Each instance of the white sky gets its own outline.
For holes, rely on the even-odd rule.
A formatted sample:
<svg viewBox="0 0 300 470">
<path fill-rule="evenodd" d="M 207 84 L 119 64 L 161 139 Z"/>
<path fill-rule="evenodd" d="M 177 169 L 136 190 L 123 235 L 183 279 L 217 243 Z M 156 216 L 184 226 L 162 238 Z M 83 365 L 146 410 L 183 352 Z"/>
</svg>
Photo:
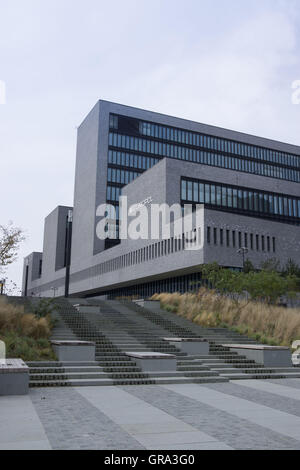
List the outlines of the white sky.
<svg viewBox="0 0 300 470">
<path fill-rule="evenodd" d="M 9 268 L 8 275 L 21 286 L 23 257 L 33 251 L 42 251 L 43 233 L 43 221 L 46 215 L 58 205 L 72 205 L 76 143 L 76 128 L 99 98 L 267 137 L 300 145 L 300 107 L 291 103 L 292 81 L 300 79 L 300 0 L 252 0 L 248 2 L 237 0 L 105 0 L 0 0 L 0 79 L 6 83 L 6 105 L 0 105 L 0 153 L 1 163 L 0 198 L 1 202 L 0 225 L 11 220 L 26 231 L 26 241 L 22 246 L 19 261 Z"/>
</svg>

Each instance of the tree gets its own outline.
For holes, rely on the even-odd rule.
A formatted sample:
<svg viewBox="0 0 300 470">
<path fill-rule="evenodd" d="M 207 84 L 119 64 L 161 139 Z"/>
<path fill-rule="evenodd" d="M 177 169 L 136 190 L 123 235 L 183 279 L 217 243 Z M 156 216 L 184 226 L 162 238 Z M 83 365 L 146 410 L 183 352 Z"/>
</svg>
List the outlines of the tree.
<svg viewBox="0 0 300 470">
<path fill-rule="evenodd" d="M 248 259 L 247 259 L 244 264 L 243 272 L 245 273 L 254 272 L 255 270 L 253 263 Z"/>
<path fill-rule="evenodd" d="M 262 271 L 269 272 L 280 272 L 280 261 L 276 258 L 271 258 L 261 263 L 261 267 Z"/>
<path fill-rule="evenodd" d="M 283 270 L 283 274 L 286 276 L 295 276 L 299 278 L 300 278 L 300 267 L 291 259 L 289 259 L 285 266 Z"/>
<path fill-rule="evenodd" d="M 23 232 L 20 228 L 14 227 L 12 223 L 10 223 L 6 226 L 0 225 L 0 269 L 13 263 L 17 258 L 17 254 L 21 243 L 24 239 Z"/>
<path fill-rule="evenodd" d="M 22 230 L 18 227 L 13 226 L 12 221 L 6 226 L 0 225 L 0 274 L 2 278 L 5 282 L 5 290 L 6 294 L 11 295 L 15 294 L 17 290 L 16 284 L 8 279 L 5 275 L 5 268 L 16 260 L 20 245 L 20 244 L 25 238 Z"/>
<path fill-rule="evenodd" d="M 294 275 L 288 275 L 284 277 L 279 273 L 273 269 L 265 270 L 257 272 L 251 271 L 247 273 L 235 271 L 221 267 L 216 263 L 202 266 L 202 272 L 203 276 L 210 284 L 213 288 L 222 293 L 229 294 L 234 298 L 242 294 L 244 295 L 247 293 L 249 300 L 258 301 L 269 303 L 277 303 L 281 296 L 293 297 L 299 289 L 299 279 Z M 273 268 L 276 264 L 272 263 Z"/>
</svg>

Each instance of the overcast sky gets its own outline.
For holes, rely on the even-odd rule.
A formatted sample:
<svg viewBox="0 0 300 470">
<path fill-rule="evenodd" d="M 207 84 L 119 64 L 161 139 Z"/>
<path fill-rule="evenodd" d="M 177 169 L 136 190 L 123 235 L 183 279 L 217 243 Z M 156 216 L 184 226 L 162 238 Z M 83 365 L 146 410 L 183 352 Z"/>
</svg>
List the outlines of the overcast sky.
<svg viewBox="0 0 300 470">
<path fill-rule="evenodd" d="M 76 128 L 99 98 L 267 137 L 300 145 L 300 106 L 291 104 L 292 82 L 300 79 L 300 0 L 129 0 L 0 0 L 0 79 L 6 83 L 6 105 L 0 105 L 0 140 L 1 172 L 0 193 L 1 209 L 0 225 L 11 220 L 26 231 L 26 241 L 22 246 L 19 261 L 9 268 L 8 274 L 20 287 L 23 257 L 33 251 L 42 251 L 43 233 L 43 221 L 46 215 L 58 205 L 73 205 L 74 172 L 76 145 Z"/>
</svg>

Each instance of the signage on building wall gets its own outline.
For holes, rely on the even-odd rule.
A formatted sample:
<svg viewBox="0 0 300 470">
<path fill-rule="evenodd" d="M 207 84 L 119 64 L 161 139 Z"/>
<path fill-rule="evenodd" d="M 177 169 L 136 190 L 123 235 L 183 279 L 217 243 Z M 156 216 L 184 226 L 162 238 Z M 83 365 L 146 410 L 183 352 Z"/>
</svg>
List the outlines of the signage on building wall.
<svg viewBox="0 0 300 470">
<path fill-rule="evenodd" d="M 152 196 L 150 196 L 141 202 L 132 206 L 129 210 L 129 216 L 131 215 L 135 215 L 135 211 L 139 210 L 142 207 L 146 207 L 152 204 L 153 203 L 153 199 Z"/>
</svg>

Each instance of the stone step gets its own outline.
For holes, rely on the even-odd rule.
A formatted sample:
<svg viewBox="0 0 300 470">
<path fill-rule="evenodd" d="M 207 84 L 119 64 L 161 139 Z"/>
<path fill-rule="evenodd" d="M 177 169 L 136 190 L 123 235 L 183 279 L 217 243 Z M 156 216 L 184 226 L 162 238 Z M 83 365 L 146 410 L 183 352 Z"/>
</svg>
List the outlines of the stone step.
<svg viewBox="0 0 300 470">
<path fill-rule="evenodd" d="M 30 380 L 37 381 L 43 380 L 48 381 L 64 380 L 65 379 L 69 380 L 78 379 L 85 379 L 118 378 L 139 378 L 137 379 L 143 378 L 147 378 L 148 376 L 147 374 L 140 372 L 118 372 L 114 373 L 98 372 L 80 372 L 76 373 L 56 373 L 50 374 L 46 373 L 40 374 L 30 374 Z"/>
<path fill-rule="evenodd" d="M 204 377 L 200 378 L 178 377 L 155 377 L 148 379 L 120 379 L 122 380 L 114 379 L 88 379 L 66 380 L 57 381 L 52 382 L 30 381 L 30 387 L 52 387 L 71 386 L 75 387 L 82 386 L 101 386 L 124 385 L 151 385 L 176 384 L 203 383 L 219 383 L 228 382 L 228 379 L 221 377 Z"/>
<path fill-rule="evenodd" d="M 300 377 L 300 371 L 295 371 L 294 368 L 266 368 L 263 367 L 259 368 L 241 368 L 243 369 L 232 368 L 226 369 L 226 372 L 224 372 L 224 369 L 212 369 L 222 374 L 223 375 L 229 373 L 242 373 L 255 375 L 262 374 L 260 375 L 271 374 L 292 374 L 299 375 Z"/>
<path fill-rule="evenodd" d="M 73 367 L 45 367 L 47 368 L 39 367 L 33 367 L 29 369 L 30 374 L 50 374 L 57 373 L 61 374 L 68 373 L 89 372 L 103 372 L 103 367 L 95 366 L 87 366 L 85 367 L 75 366 Z"/>
<path fill-rule="evenodd" d="M 200 366 L 177 366 L 177 370 L 180 371 L 201 371 L 210 370 L 210 368 L 204 366 L 198 365 Z"/>
<path fill-rule="evenodd" d="M 233 373 L 234 374 L 227 373 L 223 373 L 219 375 L 230 380 L 234 380 L 253 379 L 261 380 L 270 379 L 276 379 L 295 378 L 300 378 L 300 373 L 267 373 L 257 374 L 241 373 L 237 374 Z"/>
<path fill-rule="evenodd" d="M 77 361 L 65 361 L 61 362 L 57 361 L 39 361 L 41 362 L 35 361 L 29 361 L 25 364 L 27 364 L 29 368 L 36 367 L 62 367 L 67 366 L 65 367 L 86 366 L 98 366 L 98 362 L 96 361 L 81 361 L 83 362 Z"/>
<path fill-rule="evenodd" d="M 211 364 L 220 364 L 224 363 L 231 364 L 255 364 L 255 362 L 251 360 L 237 358 L 233 360 L 227 360 L 225 361 L 221 359 L 217 359 L 211 358 L 213 359 L 206 359 L 202 361 L 203 363 L 208 365 Z"/>
<path fill-rule="evenodd" d="M 243 363 L 239 364 L 217 363 L 213 363 L 209 365 L 209 367 L 210 369 L 223 371 L 225 369 L 233 369 L 239 371 L 242 369 L 247 368 L 251 369 L 260 368 L 265 368 L 261 365 L 257 364 L 247 364 Z"/>
</svg>

